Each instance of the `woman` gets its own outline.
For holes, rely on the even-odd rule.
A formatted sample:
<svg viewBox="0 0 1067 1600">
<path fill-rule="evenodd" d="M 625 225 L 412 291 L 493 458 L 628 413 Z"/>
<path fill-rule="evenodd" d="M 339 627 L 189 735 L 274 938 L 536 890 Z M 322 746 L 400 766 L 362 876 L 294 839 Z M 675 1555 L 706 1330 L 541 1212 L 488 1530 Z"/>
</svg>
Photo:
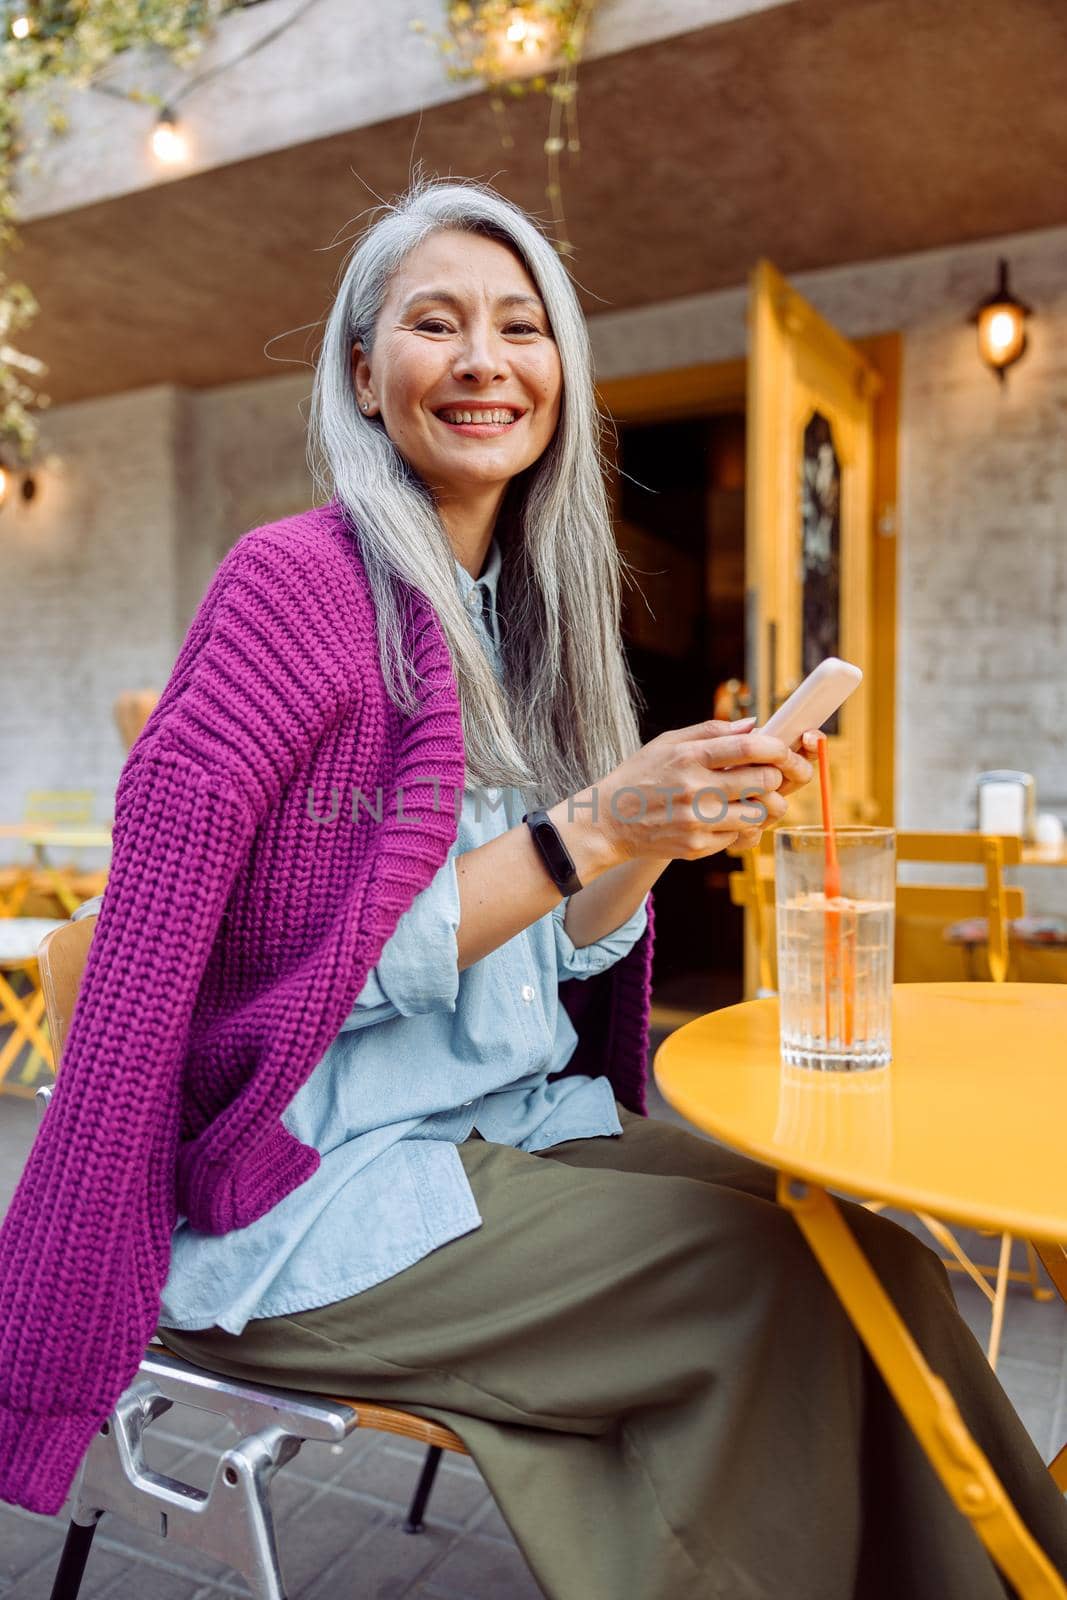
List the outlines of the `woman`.
<svg viewBox="0 0 1067 1600">
<path fill-rule="evenodd" d="M 545 1593 L 559 1600 L 678 1600 L 714 1595 L 801 1600 L 1001 1600 L 1006 1587 L 923 1458 L 789 1216 L 774 1205 L 774 1174 L 645 1113 L 653 884 L 666 864 L 753 842 L 812 770 L 804 757 L 738 723 L 675 729 L 641 748 L 619 632 L 619 566 L 600 471 L 588 338 L 559 258 L 528 218 L 484 186 L 427 182 L 390 209 L 355 247 L 329 320 L 315 382 L 311 430 L 333 499 L 324 508 L 244 536 L 221 566 L 118 787 L 114 865 L 56 1092 L 0 1238 L 0 1290 L 8 1312 L 0 1342 L 0 1494 L 37 1510 L 56 1511 L 87 1442 L 127 1382 L 155 1325 L 177 1351 L 220 1372 L 398 1403 L 452 1425 L 469 1446 Z M 848 1207 L 864 1246 L 1038 1540 L 1067 1569 L 1063 1503 L 956 1309 L 937 1258 L 891 1221 Z M 546 805 L 558 852 L 545 858 L 524 816 Z"/>
</svg>

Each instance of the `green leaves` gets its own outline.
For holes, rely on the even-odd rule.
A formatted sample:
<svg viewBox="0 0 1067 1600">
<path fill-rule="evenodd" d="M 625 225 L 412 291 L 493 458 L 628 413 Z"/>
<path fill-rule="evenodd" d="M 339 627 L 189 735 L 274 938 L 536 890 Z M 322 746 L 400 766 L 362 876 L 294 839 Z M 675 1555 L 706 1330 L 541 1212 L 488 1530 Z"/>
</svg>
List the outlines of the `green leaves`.
<svg viewBox="0 0 1067 1600">
<path fill-rule="evenodd" d="M 87 89 L 115 58 L 131 50 L 146 48 L 164 52 L 181 67 L 192 63 L 224 14 L 240 7 L 242 0 L 33 0 L 0 0 L 0 461 L 30 460 L 37 437 L 36 415 L 49 401 L 33 384 L 42 367 L 11 344 L 10 335 L 30 325 L 39 307 L 27 285 L 12 280 L 4 270 L 6 254 L 17 246 L 13 193 L 15 164 L 25 151 L 20 135 L 19 111 L 31 97 L 43 96 L 60 84 Z M 69 130 L 69 116 L 63 104 L 45 102 L 45 117 L 50 135 L 58 138 Z M 126 98 L 151 105 L 159 97 L 132 89 Z"/>
</svg>

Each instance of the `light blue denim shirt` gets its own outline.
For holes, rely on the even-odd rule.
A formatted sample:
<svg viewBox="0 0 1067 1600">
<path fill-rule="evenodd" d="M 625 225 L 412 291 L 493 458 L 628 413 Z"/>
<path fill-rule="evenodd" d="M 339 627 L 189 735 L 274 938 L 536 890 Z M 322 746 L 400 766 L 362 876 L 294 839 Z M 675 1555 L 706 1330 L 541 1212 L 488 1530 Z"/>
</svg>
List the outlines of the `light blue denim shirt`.
<svg viewBox="0 0 1067 1600">
<path fill-rule="evenodd" d="M 261 1219 L 219 1237 L 199 1233 L 178 1217 L 159 1325 L 196 1330 L 216 1325 L 237 1335 L 251 1318 L 289 1314 L 346 1298 L 398 1273 L 433 1250 L 480 1226 L 482 1220 L 457 1148 L 476 1129 L 485 1139 L 533 1152 L 574 1138 L 619 1135 L 622 1130 L 610 1081 L 575 1075 L 549 1082 L 571 1059 L 578 1037 L 557 992 L 561 979 L 590 977 L 623 957 L 645 931 L 646 902 L 614 932 L 591 945 L 577 949 L 564 929 L 567 900 L 461 973 L 458 968 L 459 895 L 455 858 L 516 826 L 528 808 L 519 789 L 467 789 L 450 857 L 398 922 L 337 1037 L 282 1115 L 287 1129 L 322 1155 L 318 1170 Z M 496 595 L 502 553 L 494 537 L 485 571 L 476 583 L 457 560 L 457 583 L 498 677 L 501 673 Z"/>
</svg>

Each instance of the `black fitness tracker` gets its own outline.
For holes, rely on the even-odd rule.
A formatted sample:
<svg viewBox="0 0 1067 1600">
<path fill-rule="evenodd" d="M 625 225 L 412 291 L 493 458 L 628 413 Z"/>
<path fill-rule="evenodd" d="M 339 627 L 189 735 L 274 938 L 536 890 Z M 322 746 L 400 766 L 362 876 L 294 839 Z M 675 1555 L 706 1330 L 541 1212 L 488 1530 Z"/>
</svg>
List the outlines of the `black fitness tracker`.
<svg viewBox="0 0 1067 1600">
<path fill-rule="evenodd" d="M 559 832 L 544 810 L 538 810 L 523 815 L 523 820 L 529 827 L 534 841 L 549 873 L 560 892 L 565 896 L 577 893 L 582 887 L 572 859 Z"/>
</svg>

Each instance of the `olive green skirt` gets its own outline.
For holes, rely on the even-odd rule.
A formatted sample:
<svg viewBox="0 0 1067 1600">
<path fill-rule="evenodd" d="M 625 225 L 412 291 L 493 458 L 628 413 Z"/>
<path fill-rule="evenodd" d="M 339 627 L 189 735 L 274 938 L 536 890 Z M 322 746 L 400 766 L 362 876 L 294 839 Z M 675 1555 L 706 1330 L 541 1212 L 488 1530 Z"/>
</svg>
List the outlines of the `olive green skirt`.
<svg viewBox="0 0 1067 1600">
<path fill-rule="evenodd" d="M 458 1147 L 484 1223 L 381 1284 L 350 1298 L 291 1316 L 253 1320 L 242 1333 L 159 1331 L 178 1354 L 229 1375 L 395 1404 L 447 1424 L 464 1440 L 545 1595 L 556 1600 L 999 1600 L 1011 1594 L 921 1452 L 789 1214 L 776 1206 L 774 1173 L 663 1120 L 641 1118 L 620 1107 L 623 1136 L 569 1141 L 533 1155 L 473 1137 Z M 846 1204 L 851 1225 L 934 1370 L 949 1383 L 966 1421 L 1037 1540 L 1067 1577 L 1067 1506 L 958 1311 L 943 1266 L 928 1247 L 889 1219 Z"/>
</svg>

